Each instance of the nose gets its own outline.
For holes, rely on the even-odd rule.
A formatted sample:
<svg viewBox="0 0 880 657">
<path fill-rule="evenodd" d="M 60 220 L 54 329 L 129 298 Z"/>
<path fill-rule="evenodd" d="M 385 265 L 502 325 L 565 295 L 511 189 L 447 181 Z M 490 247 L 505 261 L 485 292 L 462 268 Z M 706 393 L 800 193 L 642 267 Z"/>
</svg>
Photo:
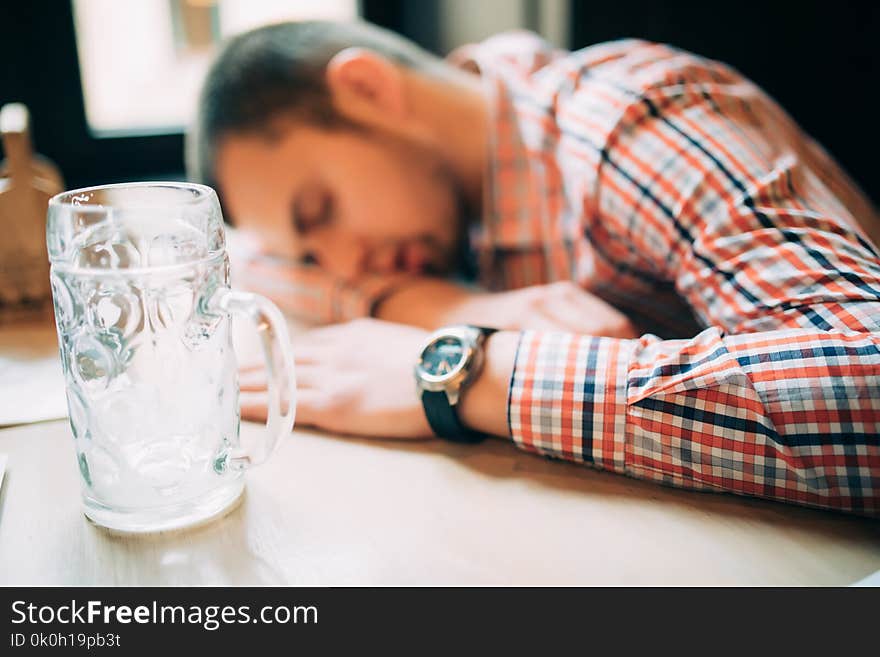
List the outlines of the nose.
<svg viewBox="0 0 880 657">
<path fill-rule="evenodd" d="M 365 266 L 371 271 L 383 274 L 391 273 L 399 268 L 399 249 L 397 244 L 389 242 L 383 244 L 377 245 L 370 251 Z"/>
</svg>

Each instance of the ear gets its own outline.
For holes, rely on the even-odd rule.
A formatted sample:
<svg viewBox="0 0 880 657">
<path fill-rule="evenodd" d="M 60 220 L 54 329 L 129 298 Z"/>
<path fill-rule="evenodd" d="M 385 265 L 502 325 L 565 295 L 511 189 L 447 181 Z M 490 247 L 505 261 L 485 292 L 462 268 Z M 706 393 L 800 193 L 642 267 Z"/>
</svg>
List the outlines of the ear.
<svg viewBox="0 0 880 657">
<path fill-rule="evenodd" d="M 334 103 L 340 112 L 362 122 L 372 123 L 377 120 L 384 122 L 390 119 L 402 118 L 406 111 L 403 75 L 398 65 L 373 51 L 357 47 L 350 47 L 336 54 L 328 63 L 326 70 L 326 81 L 332 95 Z"/>
</svg>

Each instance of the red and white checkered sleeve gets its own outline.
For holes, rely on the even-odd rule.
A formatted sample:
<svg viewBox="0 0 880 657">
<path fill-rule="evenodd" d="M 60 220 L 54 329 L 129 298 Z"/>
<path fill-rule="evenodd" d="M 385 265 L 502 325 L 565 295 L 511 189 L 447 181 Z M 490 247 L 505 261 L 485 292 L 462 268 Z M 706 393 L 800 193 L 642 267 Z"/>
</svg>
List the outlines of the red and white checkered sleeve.
<svg viewBox="0 0 880 657">
<path fill-rule="evenodd" d="M 627 441 L 627 372 L 637 341 L 585 336 L 560 332 L 524 331 L 521 336 L 510 387 L 508 407 L 508 420 L 512 438 L 522 448 L 544 455 L 593 464 L 600 468 L 625 473 L 625 453 Z"/>
<path fill-rule="evenodd" d="M 689 339 L 663 340 L 649 334 L 635 341 L 566 334 L 525 332 L 522 336 L 509 391 L 509 426 L 514 441 L 526 449 L 676 486 L 728 492 L 880 516 L 880 254 L 866 232 L 877 227 L 875 214 L 838 169 L 771 101 L 730 70 L 660 47 L 639 51 L 652 63 L 651 78 L 661 82 L 633 99 L 616 133 L 603 150 L 597 204 L 602 230 L 593 231 L 591 245 L 612 273 L 633 251 L 688 304 L 706 329 Z"/>
<path fill-rule="evenodd" d="M 819 334 L 811 330 L 792 329 L 727 337 L 713 327 L 688 340 L 662 340 L 650 335 L 634 341 L 548 332 L 523 332 L 509 392 L 509 426 L 514 441 L 524 449 L 678 487 L 729 492 L 871 515 L 880 513 L 880 335 L 869 333 Z"/>
</svg>

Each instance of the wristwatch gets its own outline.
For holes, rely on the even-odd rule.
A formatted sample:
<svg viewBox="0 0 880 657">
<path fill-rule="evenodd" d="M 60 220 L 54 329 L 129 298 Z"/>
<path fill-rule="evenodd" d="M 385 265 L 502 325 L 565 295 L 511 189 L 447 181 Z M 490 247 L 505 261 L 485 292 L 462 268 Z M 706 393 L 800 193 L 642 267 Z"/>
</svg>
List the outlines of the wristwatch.
<svg viewBox="0 0 880 657">
<path fill-rule="evenodd" d="M 457 325 L 442 328 L 432 333 L 424 344 L 415 367 L 415 376 L 419 395 L 429 424 L 437 436 L 456 442 L 475 443 L 484 439 L 485 435 L 465 427 L 458 416 L 457 409 L 462 390 L 477 377 L 483 365 L 485 340 L 498 329 L 467 325 Z"/>
</svg>

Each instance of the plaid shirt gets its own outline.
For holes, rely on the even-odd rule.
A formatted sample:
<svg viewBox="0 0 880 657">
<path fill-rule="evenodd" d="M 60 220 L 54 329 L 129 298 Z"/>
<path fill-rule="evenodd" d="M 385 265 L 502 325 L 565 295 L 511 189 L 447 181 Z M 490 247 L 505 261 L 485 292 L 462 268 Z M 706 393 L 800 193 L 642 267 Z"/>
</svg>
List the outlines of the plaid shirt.
<svg viewBox="0 0 880 657">
<path fill-rule="evenodd" d="M 508 416 L 512 440 L 526 450 L 681 487 L 731 492 L 873 515 L 880 511 L 880 258 L 872 241 L 880 242 L 880 221 L 870 204 L 832 160 L 765 94 L 730 68 L 666 46 L 636 41 L 606 43 L 572 53 L 555 50 L 529 33 L 511 33 L 454 52 L 451 61 L 481 71 L 494 113 L 483 220 L 472 237 L 485 286 L 498 290 L 570 279 L 628 313 L 647 332 L 641 339 L 626 340 L 553 332 L 523 331 L 510 384 Z M 336 284 L 302 270 L 265 261 L 237 270 L 289 310 L 314 321 L 337 321 L 368 314 L 375 298 L 391 289 L 396 281 L 380 278 Z"/>
<path fill-rule="evenodd" d="M 476 240 L 487 283 L 498 289 L 569 279 L 634 315 L 653 331 L 638 339 L 615 339 L 557 332 L 523 332 L 509 392 L 508 417 L 512 440 L 526 450 L 681 487 L 730 492 L 872 515 L 880 514 L 880 259 L 876 245 L 880 220 L 868 201 L 820 147 L 803 134 L 775 102 L 731 68 L 664 45 L 629 40 L 603 44 L 572 53 L 554 51 L 532 34 L 498 36 L 454 54 L 459 64 L 478 67 L 490 93 L 494 116 L 485 218 Z"/>
</svg>

